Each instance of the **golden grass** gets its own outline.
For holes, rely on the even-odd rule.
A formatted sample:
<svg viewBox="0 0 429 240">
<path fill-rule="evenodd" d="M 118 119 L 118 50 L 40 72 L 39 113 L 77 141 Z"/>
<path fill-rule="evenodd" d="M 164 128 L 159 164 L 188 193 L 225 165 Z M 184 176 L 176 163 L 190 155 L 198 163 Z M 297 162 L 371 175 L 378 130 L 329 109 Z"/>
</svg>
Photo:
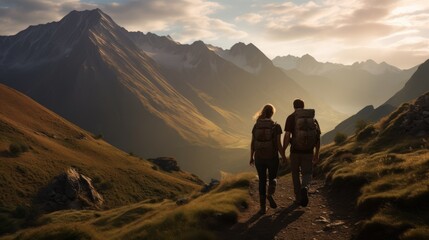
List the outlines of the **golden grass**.
<svg viewBox="0 0 429 240">
<path fill-rule="evenodd" d="M 7 87 L 0 85 L 0 134 L 0 193 L 0 205 L 12 208 L 18 205 L 27 205 L 33 202 L 41 188 L 46 185 L 67 168 L 74 167 L 81 173 L 93 179 L 97 179 L 95 185 L 103 195 L 106 209 L 157 197 L 162 198 L 176 198 L 184 194 L 188 194 L 201 188 L 201 184 L 196 177 L 184 172 L 170 173 L 152 169 L 153 164 L 145 160 L 130 155 L 112 146 L 101 139 L 95 139 L 92 134 L 85 131 L 74 125 L 25 96 Z M 9 155 L 9 145 L 14 144 L 24 144 L 29 147 L 28 151 L 15 156 Z"/>
<path fill-rule="evenodd" d="M 322 159 L 319 170 L 325 173 L 328 181 L 334 189 L 345 190 L 357 193 L 356 206 L 361 212 L 369 213 L 371 217 L 363 223 L 358 234 L 358 239 L 429 239 L 429 208 L 427 204 L 429 200 L 429 151 L 424 138 L 401 135 L 396 132 L 398 124 L 409 106 L 405 104 L 398 109 L 395 113 L 368 127 L 356 135 L 348 138 L 342 146 L 336 146 L 332 144 L 322 147 L 321 153 Z M 360 141 L 356 140 L 360 134 Z"/>
<path fill-rule="evenodd" d="M 189 203 L 180 206 L 170 200 L 164 200 L 160 202 L 145 201 L 105 211 L 86 210 L 82 211 L 72 210 L 60 211 L 45 215 L 41 217 L 42 226 L 22 230 L 10 236 L 6 236 L 0 239 L 52 239 L 56 237 L 73 236 L 69 239 L 166 239 L 216 239 L 214 231 L 222 229 L 235 223 L 240 209 L 246 207 L 249 199 L 248 188 L 251 180 L 255 174 L 247 173 L 226 177 L 218 187 L 208 193 L 189 196 Z"/>
</svg>

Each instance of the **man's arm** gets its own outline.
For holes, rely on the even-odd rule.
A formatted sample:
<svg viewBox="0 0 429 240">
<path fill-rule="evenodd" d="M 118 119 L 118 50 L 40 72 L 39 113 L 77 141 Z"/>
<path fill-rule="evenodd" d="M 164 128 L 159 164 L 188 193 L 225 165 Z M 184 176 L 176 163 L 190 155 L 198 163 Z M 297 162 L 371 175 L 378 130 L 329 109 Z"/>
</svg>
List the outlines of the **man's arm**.
<svg viewBox="0 0 429 240">
<path fill-rule="evenodd" d="M 283 146 L 281 155 L 284 160 L 283 159 L 283 163 L 286 163 L 287 159 L 286 154 L 286 150 L 290 142 L 290 137 L 291 133 L 287 131 L 286 130 L 283 141 Z"/>
<path fill-rule="evenodd" d="M 288 131 L 286 131 L 284 136 L 283 143 L 283 152 L 285 153 L 286 150 L 290 142 L 290 137 L 291 133 Z"/>
<path fill-rule="evenodd" d="M 315 118 L 316 127 L 317 125 L 318 140 L 315 147 L 315 152 L 313 158 L 313 163 L 316 164 L 319 160 L 320 144 L 320 139 L 321 131 L 320 126 L 317 120 Z"/>
<path fill-rule="evenodd" d="M 320 143 L 320 137 L 317 143 L 316 143 L 314 156 L 313 157 L 313 163 L 316 164 L 319 160 Z"/>
</svg>

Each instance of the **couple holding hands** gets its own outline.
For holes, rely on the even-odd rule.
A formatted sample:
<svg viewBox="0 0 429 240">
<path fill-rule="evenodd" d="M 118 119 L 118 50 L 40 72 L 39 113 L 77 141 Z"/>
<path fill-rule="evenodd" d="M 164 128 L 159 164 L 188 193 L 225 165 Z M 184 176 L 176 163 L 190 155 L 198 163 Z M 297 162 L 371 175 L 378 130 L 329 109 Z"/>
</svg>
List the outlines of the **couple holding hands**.
<svg viewBox="0 0 429 240">
<path fill-rule="evenodd" d="M 319 162 L 320 137 L 321 131 L 318 123 L 315 117 L 315 113 L 314 109 L 305 109 L 303 100 L 297 99 L 293 101 L 294 112 L 287 117 L 284 130 L 285 132 L 282 145 L 281 138 L 282 130 L 280 125 L 274 122 L 272 118 L 275 112 L 274 106 L 270 104 L 265 105 L 255 116 L 256 122 L 252 130 L 252 135 L 250 165 L 256 167 L 259 179 L 260 213 L 264 214 L 266 211 L 266 200 L 268 199 L 271 208 L 276 208 L 277 205 L 273 197 L 276 189 L 277 179 L 277 174 L 280 160 L 279 153 L 284 164 L 287 160 L 286 155 L 286 148 L 291 144 L 290 153 L 290 164 L 295 196 L 295 203 L 304 207 L 308 205 L 308 188 L 312 178 L 313 164 Z M 266 185 L 268 177 L 268 192 Z"/>
</svg>

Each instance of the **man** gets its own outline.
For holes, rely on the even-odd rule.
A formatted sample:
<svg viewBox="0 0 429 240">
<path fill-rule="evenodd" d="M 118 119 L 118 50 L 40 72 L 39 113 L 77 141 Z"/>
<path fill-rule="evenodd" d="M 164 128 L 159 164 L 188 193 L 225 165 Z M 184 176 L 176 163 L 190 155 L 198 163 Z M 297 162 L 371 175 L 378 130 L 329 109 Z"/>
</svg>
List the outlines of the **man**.
<svg viewBox="0 0 429 240">
<path fill-rule="evenodd" d="M 314 116 L 314 109 L 304 109 L 304 102 L 300 99 L 296 99 L 293 103 L 295 111 L 290 115 L 286 119 L 283 151 L 285 152 L 290 142 L 291 143 L 290 158 L 291 170 L 295 196 L 295 203 L 299 204 L 304 207 L 308 205 L 308 189 L 312 176 L 313 165 L 319 161 L 320 137 L 320 128 L 318 123 Z M 302 176 L 301 180 L 300 172 Z"/>
</svg>

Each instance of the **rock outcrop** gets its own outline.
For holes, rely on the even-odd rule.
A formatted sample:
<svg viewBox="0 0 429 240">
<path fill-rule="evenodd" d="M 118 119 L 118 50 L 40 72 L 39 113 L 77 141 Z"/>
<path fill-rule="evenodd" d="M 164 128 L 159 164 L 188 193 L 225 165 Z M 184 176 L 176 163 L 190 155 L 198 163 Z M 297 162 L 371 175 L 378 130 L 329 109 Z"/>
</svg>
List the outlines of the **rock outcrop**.
<svg viewBox="0 0 429 240">
<path fill-rule="evenodd" d="M 65 209 L 101 209 L 104 202 L 102 195 L 95 189 L 90 178 L 77 172 L 77 170 L 73 168 L 69 168 L 63 173 L 56 177 L 40 194 L 39 199 L 43 205 L 44 210 L 49 211 L 47 212 Z"/>
<path fill-rule="evenodd" d="M 415 101 L 414 105 L 411 105 L 410 111 L 407 114 L 403 122 L 402 123 L 402 127 L 404 127 L 406 131 L 410 133 L 410 134 L 414 134 L 418 136 L 423 136 L 428 135 L 429 131 L 429 93 L 427 93 L 420 97 Z"/>
<path fill-rule="evenodd" d="M 180 171 L 180 169 L 178 165 L 177 160 L 171 157 L 158 157 L 160 158 L 151 159 L 147 159 L 158 166 L 163 170 L 169 172 L 176 171 Z"/>
</svg>

